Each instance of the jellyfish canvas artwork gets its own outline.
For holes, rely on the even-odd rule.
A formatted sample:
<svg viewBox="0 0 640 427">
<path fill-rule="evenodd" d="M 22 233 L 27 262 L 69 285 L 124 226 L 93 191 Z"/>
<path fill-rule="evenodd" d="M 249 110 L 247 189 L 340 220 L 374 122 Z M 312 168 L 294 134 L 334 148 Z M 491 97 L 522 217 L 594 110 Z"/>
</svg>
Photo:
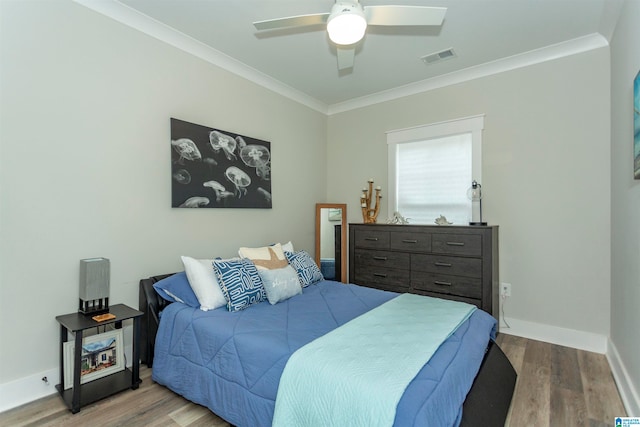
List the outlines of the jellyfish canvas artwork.
<svg viewBox="0 0 640 427">
<path fill-rule="evenodd" d="M 191 123 L 171 117 L 171 142 L 172 208 L 272 208 L 271 181 L 271 142 Z"/>
</svg>

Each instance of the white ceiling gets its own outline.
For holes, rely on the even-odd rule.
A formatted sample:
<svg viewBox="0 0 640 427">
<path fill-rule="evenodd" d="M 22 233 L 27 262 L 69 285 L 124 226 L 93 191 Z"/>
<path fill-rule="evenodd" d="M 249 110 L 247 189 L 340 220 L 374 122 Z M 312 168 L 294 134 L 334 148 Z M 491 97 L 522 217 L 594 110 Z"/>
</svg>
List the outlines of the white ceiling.
<svg viewBox="0 0 640 427">
<path fill-rule="evenodd" d="M 258 33 L 251 22 L 294 15 L 329 12 L 334 0 L 104 0 L 101 7 L 89 0 L 75 0 L 80 3 L 201 56 L 205 56 L 231 70 L 260 83 L 280 89 L 316 108 L 325 110 L 416 85 L 432 84 L 440 79 L 452 79 L 465 73 L 482 73 L 484 69 L 514 68 L 519 63 L 531 63 L 606 44 L 612 33 L 617 16 L 614 0 L 400 0 L 362 0 L 362 5 L 398 4 L 448 7 L 442 27 L 369 27 L 363 41 L 358 45 L 353 70 L 338 72 L 335 50 L 322 27 L 273 31 L 269 33 Z M 452 47 L 458 57 L 426 66 L 420 57 Z"/>
</svg>

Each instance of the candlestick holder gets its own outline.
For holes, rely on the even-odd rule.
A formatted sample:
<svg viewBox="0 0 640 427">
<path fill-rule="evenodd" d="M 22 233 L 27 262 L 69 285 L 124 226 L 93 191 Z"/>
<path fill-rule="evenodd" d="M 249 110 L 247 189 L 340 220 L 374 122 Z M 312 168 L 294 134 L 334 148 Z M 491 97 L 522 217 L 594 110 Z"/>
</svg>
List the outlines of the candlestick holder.
<svg viewBox="0 0 640 427">
<path fill-rule="evenodd" d="M 380 199 L 382 198 L 381 191 L 381 187 L 379 186 L 375 188 L 375 204 L 372 209 L 371 204 L 373 200 L 373 180 L 371 177 L 368 181 L 368 189 L 363 187 L 362 193 L 360 197 L 360 202 L 363 218 L 363 223 L 368 224 L 376 223 L 380 207 Z"/>
</svg>

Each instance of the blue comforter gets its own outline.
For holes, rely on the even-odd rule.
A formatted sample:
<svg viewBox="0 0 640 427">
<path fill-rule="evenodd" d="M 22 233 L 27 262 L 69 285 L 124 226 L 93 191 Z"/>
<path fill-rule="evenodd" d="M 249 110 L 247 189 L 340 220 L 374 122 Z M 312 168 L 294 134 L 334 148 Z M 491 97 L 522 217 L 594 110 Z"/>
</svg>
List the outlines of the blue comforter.
<svg viewBox="0 0 640 427">
<path fill-rule="evenodd" d="M 236 426 L 271 426 L 279 380 L 290 355 L 305 344 L 398 295 L 354 285 L 345 285 L 335 282 L 325 281 L 303 289 L 303 294 L 272 306 L 265 302 L 239 312 L 229 313 L 224 308 L 205 312 L 175 302 L 164 310 L 156 340 L 153 380 L 197 403 L 208 407 L 215 413 Z M 477 309 L 441 346 L 409 385 L 398 405 L 394 425 L 399 426 L 421 425 L 448 426 L 459 424 L 463 402 L 481 363 L 487 343 L 494 332 L 496 319 Z"/>
</svg>

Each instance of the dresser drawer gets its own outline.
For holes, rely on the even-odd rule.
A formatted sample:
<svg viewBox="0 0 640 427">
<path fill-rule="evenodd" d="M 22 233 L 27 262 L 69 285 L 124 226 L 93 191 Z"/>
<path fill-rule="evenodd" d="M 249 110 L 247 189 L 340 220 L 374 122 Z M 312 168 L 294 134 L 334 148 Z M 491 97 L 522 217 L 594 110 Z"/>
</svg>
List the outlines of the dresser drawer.
<svg viewBox="0 0 640 427">
<path fill-rule="evenodd" d="M 362 285 L 380 288 L 387 290 L 402 292 L 406 292 L 410 287 L 410 274 L 409 270 L 401 270 L 379 267 L 361 266 L 357 266 L 355 270 L 355 282 Z"/>
<path fill-rule="evenodd" d="M 478 256 L 482 255 L 482 235 L 472 235 L 448 233 L 434 233 L 432 236 L 432 251 L 435 253 L 439 253 L 459 255 Z"/>
<path fill-rule="evenodd" d="M 402 269 L 408 270 L 410 267 L 410 254 L 386 251 L 361 249 L 357 249 L 354 251 L 355 261 L 358 265 L 363 265 L 375 267 Z"/>
<path fill-rule="evenodd" d="M 390 249 L 411 252 L 431 252 L 431 234 L 418 232 L 397 232 L 390 235 Z"/>
<path fill-rule="evenodd" d="M 438 298 L 463 302 L 474 305 L 482 310 L 482 299 L 475 299 L 463 297 L 455 295 L 444 294 L 435 292 L 428 291 L 416 290 L 415 293 L 418 294 Z"/>
<path fill-rule="evenodd" d="M 390 237 L 389 232 L 385 231 L 368 229 L 363 230 L 359 229 L 355 231 L 355 248 L 382 249 L 389 249 L 389 243 Z"/>
<path fill-rule="evenodd" d="M 437 292 L 442 293 L 456 295 L 463 297 L 480 299 L 482 296 L 482 282 L 480 278 L 449 275 L 421 272 L 411 272 L 411 284 L 414 289 Z"/>
<path fill-rule="evenodd" d="M 411 271 L 434 273 L 439 274 L 455 275 L 482 278 L 482 259 L 447 256 L 412 254 L 411 257 Z"/>
</svg>

